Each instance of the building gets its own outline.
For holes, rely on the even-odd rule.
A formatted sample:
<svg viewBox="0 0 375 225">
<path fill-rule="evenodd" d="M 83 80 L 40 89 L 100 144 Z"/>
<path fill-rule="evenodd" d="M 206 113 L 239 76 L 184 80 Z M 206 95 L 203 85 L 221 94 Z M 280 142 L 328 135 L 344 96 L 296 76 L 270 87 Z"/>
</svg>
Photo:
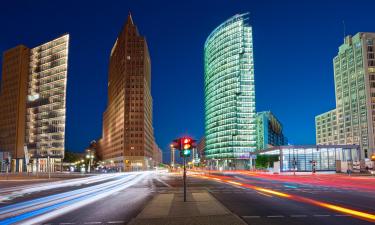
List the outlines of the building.
<svg viewBox="0 0 375 225">
<path fill-rule="evenodd" d="M 30 49 L 22 45 L 20 45 L 4 52 L 3 56 L 2 73 L 2 79 L 0 93 L 0 152 L 8 152 L 10 157 L 16 159 L 24 159 L 24 154 L 25 136 L 26 104 L 27 86 L 29 66 L 29 59 Z M 22 160 L 20 164 L 22 170 Z M 15 162 L 13 165 L 16 166 Z"/>
<path fill-rule="evenodd" d="M 12 159 L 12 171 L 24 171 L 28 170 L 37 171 L 54 171 L 60 168 L 65 149 L 65 128 L 66 90 L 68 58 L 69 35 L 65 34 L 51 41 L 30 49 L 22 45 L 16 47 L 5 52 L 3 58 L 2 87 L 0 97 L 0 151 L 5 151 L 10 152 Z"/>
<path fill-rule="evenodd" d="M 204 46 L 204 60 L 205 74 L 204 78 L 205 106 L 205 136 L 206 140 L 205 155 L 206 159 L 217 168 L 248 168 L 250 152 L 255 151 L 256 147 L 255 95 L 252 29 L 249 23 L 249 17 L 247 13 L 245 14 L 238 14 L 230 18 L 214 29 L 207 39 Z"/>
<path fill-rule="evenodd" d="M 313 145 L 297 146 L 289 145 L 287 146 L 278 146 L 256 152 L 255 154 L 259 156 L 278 156 L 278 163 L 274 163 L 274 172 L 310 172 L 314 169 L 317 171 L 336 171 L 343 166 L 348 168 L 353 169 L 353 163 L 358 161 L 360 156 L 359 145 L 327 145 L 323 146 L 317 145 Z"/>
<path fill-rule="evenodd" d="M 107 107 L 103 115 L 103 128 L 102 137 L 99 154 L 106 163 L 110 164 L 120 170 L 138 170 L 151 168 L 153 164 L 152 159 L 153 155 L 154 139 L 152 120 L 151 72 L 151 63 L 146 40 L 139 33 L 130 13 L 129 14 L 126 23 L 117 38 L 111 52 L 109 65 L 108 86 L 108 100 Z"/>
<path fill-rule="evenodd" d="M 31 48 L 30 55 L 27 102 L 26 107 L 26 144 L 31 158 L 35 159 L 35 170 L 48 171 L 48 165 L 51 165 L 49 169 L 55 171 L 61 165 L 58 165 L 64 157 L 65 145 L 66 102 L 66 90 L 68 62 L 69 34 L 66 34 L 32 49 Z M 50 160 L 49 164 L 46 159 Z"/>
<path fill-rule="evenodd" d="M 375 33 L 364 33 L 360 32 L 353 36 L 349 36 L 345 37 L 344 42 L 339 48 L 337 56 L 334 57 L 333 62 L 335 86 L 336 104 L 336 108 L 326 113 L 316 116 L 315 120 L 316 128 L 316 140 L 317 144 L 338 144 L 349 145 L 356 144 L 360 145 L 361 151 L 361 159 L 368 158 L 375 153 L 374 137 L 375 111 Z"/>
<path fill-rule="evenodd" d="M 152 158 L 153 162 L 153 166 L 156 167 L 158 167 L 162 162 L 163 164 L 162 149 L 155 143 L 154 142 L 153 154 Z"/>
<path fill-rule="evenodd" d="M 268 148 L 274 146 L 278 146 L 287 145 L 288 143 L 287 138 L 284 136 L 283 131 L 283 127 L 282 125 L 272 112 L 268 111 L 263 111 L 265 112 L 258 112 L 256 115 L 257 146 L 257 150 L 267 149 Z"/>
<path fill-rule="evenodd" d="M 205 159 L 206 161 L 205 152 L 205 144 L 206 146 L 205 142 L 206 142 L 204 135 L 198 142 L 197 145 L 196 149 L 197 149 L 198 156 L 200 160 L 200 162 L 198 162 L 202 165 L 205 165 Z"/>
</svg>

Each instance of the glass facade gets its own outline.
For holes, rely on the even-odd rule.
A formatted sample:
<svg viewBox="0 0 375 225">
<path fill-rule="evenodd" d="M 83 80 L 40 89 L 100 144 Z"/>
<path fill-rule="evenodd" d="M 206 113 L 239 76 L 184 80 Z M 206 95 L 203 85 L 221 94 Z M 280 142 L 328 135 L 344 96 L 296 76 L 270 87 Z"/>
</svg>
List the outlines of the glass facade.
<svg viewBox="0 0 375 225">
<path fill-rule="evenodd" d="M 279 146 L 286 145 L 288 144 L 287 139 L 284 135 L 283 133 L 283 129 L 282 125 L 279 121 L 273 114 L 273 113 L 269 111 L 264 111 L 266 112 L 258 112 L 256 115 L 256 121 L 257 143 L 257 150 L 261 150 L 266 149 L 273 146 Z"/>
<path fill-rule="evenodd" d="M 296 166 L 296 171 L 312 171 L 312 161 L 317 162 L 315 167 L 316 171 L 336 171 L 336 161 L 339 160 L 345 162 L 359 161 L 360 153 L 358 145 L 347 145 L 341 146 L 337 145 L 326 145 L 322 146 L 285 146 L 275 147 L 259 152 L 260 155 L 279 155 L 280 165 L 280 172 L 289 172 L 294 170 L 294 162 Z"/>
<path fill-rule="evenodd" d="M 26 112 L 26 142 L 30 155 L 37 158 L 49 156 L 60 158 L 64 156 L 65 134 L 66 96 L 66 90 L 68 59 L 68 53 L 69 35 L 67 34 L 56 39 L 31 49 L 30 60 Z"/>
<path fill-rule="evenodd" d="M 206 140 L 205 155 L 208 160 L 216 160 L 216 165 L 231 166 L 243 167 L 247 164 L 243 159 L 248 159 L 250 155 L 256 148 L 255 100 L 254 73 L 252 29 L 249 23 L 249 19 L 248 14 L 241 14 L 232 17 L 220 25 L 210 34 L 205 43 L 204 49 L 205 83 L 205 134 Z"/>
</svg>

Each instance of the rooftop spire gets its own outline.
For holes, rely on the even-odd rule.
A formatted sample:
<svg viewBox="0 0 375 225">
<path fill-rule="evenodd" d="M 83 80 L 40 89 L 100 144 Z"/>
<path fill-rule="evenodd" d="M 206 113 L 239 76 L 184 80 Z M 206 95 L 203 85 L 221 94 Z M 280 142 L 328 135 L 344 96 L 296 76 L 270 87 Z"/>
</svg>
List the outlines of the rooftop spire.
<svg viewBox="0 0 375 225">
<path fill-rule="evenodd" d="M 127 21 L 127 23 L 132 23 L 130 24 L 134 25 L 133 21 L 130 10 L 129 11 Z"/>
</svg>

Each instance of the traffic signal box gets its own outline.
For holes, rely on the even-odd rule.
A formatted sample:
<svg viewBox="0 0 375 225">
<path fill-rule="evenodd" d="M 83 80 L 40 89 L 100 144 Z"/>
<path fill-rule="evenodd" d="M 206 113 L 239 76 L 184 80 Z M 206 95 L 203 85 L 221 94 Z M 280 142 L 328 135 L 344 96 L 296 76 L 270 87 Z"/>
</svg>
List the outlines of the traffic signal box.
<svg viewBox="0 0 375 225">
<path fill-rule="evenodd" d="M 185 158 L 190 157 L 192 148 L 194 147 L 195 141 L 189 137 L 184 137 L 174 140 L 173 147 L 176 149 L 180 150 L 180 157 L 181 157 Z"/>
</svg>

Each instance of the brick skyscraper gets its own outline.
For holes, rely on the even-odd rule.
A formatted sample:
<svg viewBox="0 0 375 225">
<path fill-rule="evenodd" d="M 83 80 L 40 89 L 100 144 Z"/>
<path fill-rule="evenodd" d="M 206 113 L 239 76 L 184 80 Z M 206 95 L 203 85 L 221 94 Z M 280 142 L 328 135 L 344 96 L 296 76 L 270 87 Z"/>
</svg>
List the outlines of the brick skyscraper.
<svg viewBox="0 0 375 225">
<path fill-rule="evenodd" d="M 120 33 L 112 49 L 110 58 L 108 82 L 108 103 L 107 108 L 103 115 L 103 134 L 98 153 L 109 167 L 114 167 L 120 170 L 133 170 L 146 169 L 152 166 L 153 156 L 154 136 L 152 122 L 151 70 L 151 63 L 146 40 L 139 33 L 129 12 L 126 24 Z"/>
<path fill-rule="evenodd" d="M 18 46 L 6 51 L 3 55 L 2 78 L 0 93 L 0 151 L 9 152 L 12 156 L 12 158 L 24 158 L 25 124 L 27 84 L 29 65 L 29 48 L 22 45 Z"/>
</svg>

